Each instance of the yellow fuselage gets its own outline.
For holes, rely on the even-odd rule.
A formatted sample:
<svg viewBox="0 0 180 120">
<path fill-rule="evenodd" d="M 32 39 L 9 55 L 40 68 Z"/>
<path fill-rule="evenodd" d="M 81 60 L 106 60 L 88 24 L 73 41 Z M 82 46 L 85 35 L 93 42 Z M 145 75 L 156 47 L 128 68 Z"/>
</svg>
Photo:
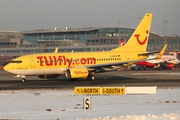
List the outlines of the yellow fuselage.
<svg viewBox="0 0 180 120">
<path fill-rule="evenodd" d="M 79 67 L 84 67 L 82 66 L 89 67 L 87 66 L 106 64 L 111 64 L 121 62 L 133 61 L 138 60 L 145 59 L 149 56 L 139 56 L 138 57 L 137 52 L 114 52 L 110 51 L 108 52 L 83 52 L 63 53 L 54 53 L 38 54 L 34 54 L 22 56 L 15 59 L 12 61 L 18 61 L 16 62 L 12 62 L 7 65 L 5 69 L 11 71 L 11 73 L 15 74 L 26 75 L 32 75 L 51 74 L 64 74 L 64 69 L 78 66 Z M 10 68 L 7 67 L 9 66 Z"/>
</svg>

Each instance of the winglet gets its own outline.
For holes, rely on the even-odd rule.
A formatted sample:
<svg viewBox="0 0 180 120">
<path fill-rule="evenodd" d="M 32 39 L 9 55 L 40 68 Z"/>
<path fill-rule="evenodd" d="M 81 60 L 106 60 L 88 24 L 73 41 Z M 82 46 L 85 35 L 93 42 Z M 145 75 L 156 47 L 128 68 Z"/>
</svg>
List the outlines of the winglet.
<svg viewBox="0 0 180 120">
<path fill-rule="evenodd" d="M 58 53 L 58 48 L 57 46 L 54 52 L 54 53 Z"/>
<path fill-rule="evenodd" d="M 156 58 L 156 59 L 160 59 L 165 52 L 166 48 L 167 48 L 167 44 L 165 44 L 161 51 L 159 53 L 157 57 Z"/>
</svg>

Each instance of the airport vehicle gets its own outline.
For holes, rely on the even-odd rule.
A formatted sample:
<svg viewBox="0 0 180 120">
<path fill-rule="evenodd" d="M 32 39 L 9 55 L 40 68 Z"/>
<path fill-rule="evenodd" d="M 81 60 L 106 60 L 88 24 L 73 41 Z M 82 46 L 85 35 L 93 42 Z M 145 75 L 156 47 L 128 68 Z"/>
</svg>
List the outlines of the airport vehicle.
<svg viewBox="0 0 180 120">
<path fill-rule="evenodd" d="M 54 53 L 47 53 L 33 54 L 21 56 L 16 58 L 10 63 L 6 65 L 3 69 L 6 71 L 15 75 L 15 77 L 21 77 L 23 82 L 27 81 L 26 80 L 26 76 L 38 76 L 41 78 L 55 78 L 59 76 L 60 75 L 64 75 L 71 80 L 76 80 L 82 78 L 87 78 L 88 80 L 92 80 L 92 81 L 96 79 L 96 73 L 102 72 L 106 72 L 123 68 L 131 64 L 131 63 L 141 61 L 147 58 L 148 58 L 149 54 L 151 54 L 154 52 L 147 52 L 146 49 L 147 47 L 150 30 L 151 23 L 152 19 L 152 13 L 147 13 L 145 15 L 140 23 L 126 44 L 117 48 L 110 50 L 112 51 L 90 52 L 76 52 L 62 53 L 58 53 L 58 52 L 57 48 Z M 160 58 L 165 50 L 166 48 L 165 46 L 160 53 L 156 58 Z"/>
<path fill-rule="evenodd" d="M 170 69 L 174 68 L 177 63 L 178 65 L 180 61 L 174 56 L 170 55 L 163 55 L 161 58 L 157 59 L 150 59 L 153 58 L 158 55 L 152 55 L 148 57 L 147 60 L 143 61 L 140 61 L 136 63 L 136 65 L 140 66 L 144 69 L 152 68 L 159 69 Z M 151 60 L 148 60 L 149 59 Z"/>
</svg>

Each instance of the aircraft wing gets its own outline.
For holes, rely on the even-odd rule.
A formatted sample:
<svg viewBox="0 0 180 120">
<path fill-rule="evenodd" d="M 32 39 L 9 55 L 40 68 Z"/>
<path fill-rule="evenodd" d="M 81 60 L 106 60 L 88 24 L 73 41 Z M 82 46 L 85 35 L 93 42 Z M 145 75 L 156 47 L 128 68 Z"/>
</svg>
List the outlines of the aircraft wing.
<svg viewBox="0 0 180 120">
<path fill-rule="evenodd" d="M 103 69 L 108 71 L 108 70 L 123 69 L 126 67 L 131 65 L 135 63 L 141 61 L 139 60 L 134 61 L 136 60 L 129 61 L 131 60 L 122 62 L 117 62 L 102 64 L 93 65 L 83 66 L 85 67 L 90 71 L 94 71 L 95 69 L 97 73 L 99 69 L 100 70 Z"/>
<path fill-rule="evenodd" d="M 115 66 L 122 65 L 127 66 L 128 64 L 135 63 L 143 60 L 130 61 L 129 59 L 129 61 L 121 62 L 116 62 L 103 64 L 99 64 L 95 65 L 97 64 L 93 65 L 89 65 L 85 67 L 90 68 L 102 67 L 106 67 Z"/>
</svg>

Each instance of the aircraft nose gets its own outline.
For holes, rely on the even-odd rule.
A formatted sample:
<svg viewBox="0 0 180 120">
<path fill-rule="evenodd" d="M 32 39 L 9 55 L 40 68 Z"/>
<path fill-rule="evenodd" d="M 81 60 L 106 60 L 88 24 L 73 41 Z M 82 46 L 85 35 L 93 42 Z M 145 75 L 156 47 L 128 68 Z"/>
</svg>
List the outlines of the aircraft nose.
<svg viewBox="0 0 180 120">
<path fill-rule="evenodd" d="M 5 65 L 3 68 L 4 71 L 7 71 L 11 69 L 10 65 Z"/>
</svg>

